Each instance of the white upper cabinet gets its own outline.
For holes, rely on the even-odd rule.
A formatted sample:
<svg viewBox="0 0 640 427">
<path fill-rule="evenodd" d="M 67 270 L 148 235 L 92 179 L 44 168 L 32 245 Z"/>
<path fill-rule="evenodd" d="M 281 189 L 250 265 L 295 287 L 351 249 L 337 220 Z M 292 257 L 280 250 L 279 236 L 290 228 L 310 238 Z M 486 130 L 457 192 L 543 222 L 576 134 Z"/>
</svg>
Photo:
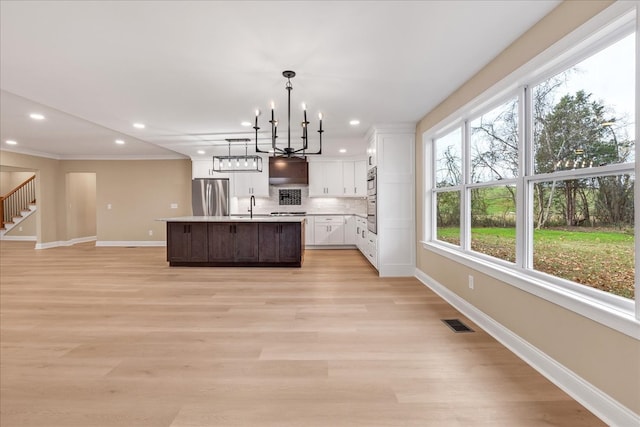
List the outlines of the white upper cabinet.
<svg viewBox="0 0 640 427">
<path fill-rule="evenodd" d="M 309 163 L 309 197 L 339 197 L 344 196 L 343 169 L 342 161 L 318 161 Z"/>
<path fill-rule="evenodd" d="M 231 174 L 233 183 L 234 192 L 234 196 L 239 197 L 248 197 L 252 196 L 261 197 L 269 197 L 269 176 L 268 167 L 263 167 L 263 172 L 235 172 Z M 269 162 L 263 162 L 263 165 L 267 164 Z"/>
<path fill-rule="evenodd" d="M 203 159 L 198 159 L 196 160 L 192 160 L 192 179 L 201 178 L 221 179 L 230 178 L 230 174 L 224 173 L 214 172 L 212 168 L 213 168 L 213 162 L 210 158 L 209 160 Z"/>
<path fill-rule="evenodd" d="M 366 176 L 367 170 L 365 161 L 343 161 L 343 168 L 344 196 L 351 197 L 366 197 Z"/>
<path fill-rule="evenodd" d="M 366 161 L 345 161 L 337 160 L 335 161 L 323 161 L 309 162 L 309 197 L 366 197 Z"/>
<path fill-rule="evenodd" d="M 366 164 L 367 170 L 377 165 L 377 147 L 375 135 L 373 135 L 368 139 L 367 152 L 367 160 Z"/>
</svg>

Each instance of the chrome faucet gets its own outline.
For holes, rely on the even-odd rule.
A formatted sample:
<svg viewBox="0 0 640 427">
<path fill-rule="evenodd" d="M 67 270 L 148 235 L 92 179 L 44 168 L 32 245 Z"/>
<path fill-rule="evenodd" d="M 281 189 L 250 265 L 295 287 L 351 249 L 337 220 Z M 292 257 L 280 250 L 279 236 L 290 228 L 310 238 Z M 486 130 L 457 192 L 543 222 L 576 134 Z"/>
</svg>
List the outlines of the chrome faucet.
<svg viewBox="0 0 640 427">
<path fill-rule="evenodd" d="M 248 211 L 249 209 L 250 215 L 251 220 L 253 217 L 253 207 L 254 207 L 256 202 L 255 201 L 255 196 L 253 195 L 251 195 L 250 200 L 250 205 Z"/>
</svg>

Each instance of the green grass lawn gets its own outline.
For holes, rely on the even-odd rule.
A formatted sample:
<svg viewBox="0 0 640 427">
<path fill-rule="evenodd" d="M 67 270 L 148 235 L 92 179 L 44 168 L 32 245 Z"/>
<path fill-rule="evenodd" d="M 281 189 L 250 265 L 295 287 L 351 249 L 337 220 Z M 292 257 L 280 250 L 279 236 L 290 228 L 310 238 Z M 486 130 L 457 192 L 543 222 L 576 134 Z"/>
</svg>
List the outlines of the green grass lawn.
<svg viewBox="0 0 640 427">
<path fill-rule="evenodd" d="M 634 298 L 634 237 L 632 231 L 590 229 L 585 227 L 577 229 L 546 229 L 534 231 L 534 265 L 535 269 L 628 298 Z M 490 228 L 472 228 L 472 250 L 515 263 L 515 228 Z M 459 228 L 440 228 L 438 232 L 438 239 L 459 245 Z"/>
</svg>

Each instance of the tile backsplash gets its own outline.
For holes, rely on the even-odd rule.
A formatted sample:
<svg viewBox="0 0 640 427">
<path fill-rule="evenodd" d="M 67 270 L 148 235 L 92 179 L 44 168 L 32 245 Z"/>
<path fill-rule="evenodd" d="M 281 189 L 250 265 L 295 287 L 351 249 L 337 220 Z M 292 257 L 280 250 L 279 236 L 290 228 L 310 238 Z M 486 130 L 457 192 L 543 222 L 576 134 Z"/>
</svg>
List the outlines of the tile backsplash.
<svg viewBox="0 0 640 427">
<path fill-rule="evenodd" d="M 253 210 L 255 214 L 267 214 L 277 211 L 283 212 L 298 211 L 304 211 L 308 213 L 327 214 L 364 214 L 366 211 L 366 198 L 353 198 L 309 197 L 309 191 L 307 186 L 285 185 L 269 186 L 269 198 L 263 197 L 256 197 L 256 204 Z M 249 208 L 250 198 L 244 197 L 237 198 L 233 196 L 230 200 L 230 214 L 245 214 Z M 299 204 L 280 204 L 280 194 L 279 190 L 300 190 Z M 296 203 L 298 202 L 296 192 L 289 192 L 289 198 L 284 198 Z"/>
</svg>

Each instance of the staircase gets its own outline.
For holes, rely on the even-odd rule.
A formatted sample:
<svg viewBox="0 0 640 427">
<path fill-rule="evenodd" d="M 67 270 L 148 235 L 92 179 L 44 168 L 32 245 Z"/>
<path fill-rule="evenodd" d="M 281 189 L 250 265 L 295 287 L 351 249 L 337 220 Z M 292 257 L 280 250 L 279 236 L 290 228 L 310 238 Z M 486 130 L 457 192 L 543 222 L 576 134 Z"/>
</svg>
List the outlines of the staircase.
<svg viewBox="0 0 640 427">
<path fill-rule="evenodd" d="M 4 236 L 9 230 L 16 226 L 34 212 L 36 211 L 35 182 L 35 174 L 4 196 L 0 196 L 0 238 Z"/>
</svg>

